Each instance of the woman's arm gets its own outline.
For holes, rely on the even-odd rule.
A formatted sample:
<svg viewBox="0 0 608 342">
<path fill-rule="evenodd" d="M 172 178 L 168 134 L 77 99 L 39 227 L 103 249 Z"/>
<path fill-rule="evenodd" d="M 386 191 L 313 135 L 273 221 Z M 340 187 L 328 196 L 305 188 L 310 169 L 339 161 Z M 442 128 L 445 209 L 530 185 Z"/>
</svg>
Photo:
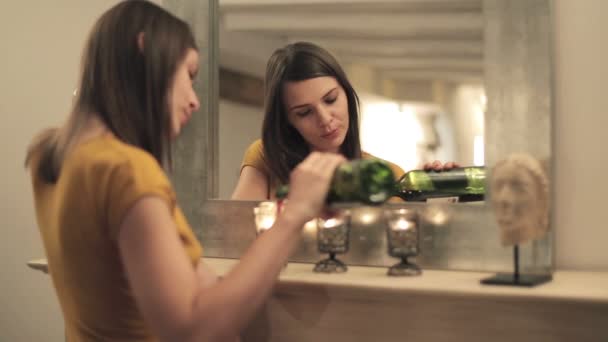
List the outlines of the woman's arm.
<svg viewBox="0 0 608 342">
<path fill-rule="evenodd" d="M 196 272 L 198 277 L 199 284 L 201 288 L 207 288 L 212 286 L 216 284 L 220 279 L 213 269 L 209 267 L 205 262 L 199 262 L 196 268 Z"/>
<path fill-rule="evenodd" d="M 264 200 L 269 199 L 268 193 L 269 189 L 268 177 L 263 173 L 257 169 L 251 166 L 244 166 L 242 170 L 237 184 L 233 193 L 231 199 L 236 200 Z"/>
<path fill-rule="evenodd" d="M 297 167 L 291 175 L 289 201 L 275 223 L 274 227 L 257 238 L 241 259 L 240 263 L 220 281 L 201 279 L 184 252 L 166 203 L 158 197 L 144 197 L 130 209 L 121 225 L 119 233 L 119 248 L 129 282 L 141 311 L 149 325 L 163 341 L 221 341 L 237 336 L 269 294 L 282 267 L 294 249 L 301 234 L 303 224 L 318 215 L 322 207 L 334 169 L 344 159 L 338 156 L 313 153 Z M 207 272 L 198 272 L 204 276 Z"/>
</svg>

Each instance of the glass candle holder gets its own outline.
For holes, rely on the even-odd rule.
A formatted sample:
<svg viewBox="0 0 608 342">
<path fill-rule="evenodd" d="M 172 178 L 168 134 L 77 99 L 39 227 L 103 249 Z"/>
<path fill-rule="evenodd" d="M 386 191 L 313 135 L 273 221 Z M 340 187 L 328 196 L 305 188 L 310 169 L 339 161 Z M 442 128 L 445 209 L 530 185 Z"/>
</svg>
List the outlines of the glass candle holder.
<svg viewBox="0 0 608 342">
<path fill-rule="evenodd" d="M 349 243 L 350 221 L 350 212 L 347 210 L 339 210 L 333 217 L 325 219 L 317 218 L 317 244 L 319 252 L 329 254 L 328 258 L 321 260 L 314 265 L 314 272 L 331 273 L 337 273 L 346 272 L 347 268 L 346 264 L 336 258 L 336 254 L 342 254 L 348 252 Z"/>
<path fill-rule="evenodd" d="M 265 201 L 260 203 L 253 209 L 255 218 L 254 220 L 256 228 L 256 236 L 259 236 L 268 230 L 272 228 L 277 217 L 278 212 L 282 210 L 281 204 L 273 201 Z M 283 266 L 283 270 L 287 267 L 288 261 Z"/>
<path fill-rule="evenodd" d="M 390 267 L 387 273 L 390 276 L 411 276 L 420 275 L 422 272 L 419 266 L 412 262 L 408 261 L 408 257 L 412 257 L 419 254 L 419 218 L 416 211 L 409 209 L 391 209 L 385 211 L 387 238 L 388 254 L 393 257 L 400 258 L 400 262 Z"/>
<path fill-rule="evenodd" d="M 256 235 L 260 235 L 261 234 L 272 227 L 276 219 L 277 213 L 277 203 L 272 201 L 259 202 L 261 203 L 253 209 L 255 217 Z"/>
</svg>

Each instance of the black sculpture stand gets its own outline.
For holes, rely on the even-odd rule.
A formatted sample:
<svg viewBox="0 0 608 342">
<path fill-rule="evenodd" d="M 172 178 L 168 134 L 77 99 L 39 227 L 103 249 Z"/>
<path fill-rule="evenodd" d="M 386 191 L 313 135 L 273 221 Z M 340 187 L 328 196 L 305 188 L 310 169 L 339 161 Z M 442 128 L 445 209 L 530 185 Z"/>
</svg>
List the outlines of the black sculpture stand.
<svg viewBox="0 0 608 342">
<path fill-rule="evenodd" d="M 548 282 L 552 280 L 552 275 L 548 274 L 549 275 L 520 274 L 519 269 L 519 246 L 515 244 L 513 253 L 514 257 L 514 273 L 499 273 L 492 277 L 480 280 L 482 284 L 491 285 L 519 286 L 524 287 L 533 287 Z"/>
</svg>

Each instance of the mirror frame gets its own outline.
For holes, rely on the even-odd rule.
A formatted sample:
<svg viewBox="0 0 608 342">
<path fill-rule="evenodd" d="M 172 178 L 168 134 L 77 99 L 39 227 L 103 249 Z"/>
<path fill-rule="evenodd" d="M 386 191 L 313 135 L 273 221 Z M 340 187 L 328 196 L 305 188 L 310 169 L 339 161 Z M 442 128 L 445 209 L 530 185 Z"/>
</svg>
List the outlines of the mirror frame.
<svg viewBox="0 0 608 342">
<path fill-rule="evenodd" d="M 483 0 L 484 24 L 484 75 L 487 98 L 487 109 L 485 117 L 485 165 L 491 170 L 497 161 L 514 152 L 526 152 L 546 162 L 549 167 L 550 180 L 554 179 L 552 172 L 553 64 L 552 48 L 551 0 Z M 188 22 L 194 30 L 201 53 L 202 66 L 195 82 L 195 87 L 203 105 L 179 139 L 174 151 L 172 179 L 181 207 L 205 248 L 205 256 L 237 258 L 254 236 L 251 209 L 254 203 L 210 199 L 218 194 L 218 103 L 219 8 L 218 0 L 162 0 L 165 7 Z M 433 240 L 421 262 L 422 267 L 485 271 L 509 270 L 512 266 L 511 249 L 500 247 L 497 224 L 490 206 L 487 202 L 480 206 L 446 205 L 438 209 L 450 213 L 451 221 L 440 228 L 427 221 L 427 232 Z M 552 232 L 544 240 L 524 246 L 520 253 L 526 268 L 532 270 L 553 271 Z M 354 263 L 368 265 L 385 265 L 385 258 L 354 257 Z M 308 261 L 310 257 L 297 254 L 292 260 Z M 234 229 L 223 229 L 228 225 Z"/>
</svg>

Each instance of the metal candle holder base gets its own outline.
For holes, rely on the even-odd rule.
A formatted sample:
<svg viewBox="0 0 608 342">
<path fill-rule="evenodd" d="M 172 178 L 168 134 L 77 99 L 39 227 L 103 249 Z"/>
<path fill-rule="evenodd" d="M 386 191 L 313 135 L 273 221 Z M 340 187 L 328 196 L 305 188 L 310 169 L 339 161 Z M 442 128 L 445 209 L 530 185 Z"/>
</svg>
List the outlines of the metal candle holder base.
<svg viewBox="0 0 608 342">
<path fill-rule="evenodd" d="M 319 261 L 315 264 L 314 268 L 314 272 L 325 273 L 342 273 L 347 271 L 347 265 L 335 257 L 335 253 L 330 253 L 330 257 Z"/>
<path fill-rule="evenodd" d="M 408 262 L 407 257 L 402 257 L 400 262 L 390 267 L 387 272 L 387 275 L 392 276 L 419 276 L 422 272 L 421 268 L 417 264 Z"/>
</svg>

